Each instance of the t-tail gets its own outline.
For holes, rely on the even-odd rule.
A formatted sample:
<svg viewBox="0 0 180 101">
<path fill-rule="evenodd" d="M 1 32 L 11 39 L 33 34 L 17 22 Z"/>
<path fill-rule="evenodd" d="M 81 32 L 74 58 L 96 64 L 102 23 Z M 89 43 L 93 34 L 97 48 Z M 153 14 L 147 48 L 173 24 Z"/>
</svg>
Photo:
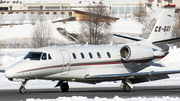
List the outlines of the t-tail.
<svg viewBox="0 0 180 101">
<path fill-rule="evenodd" d="M 157 44 L 159 41 L 163 41 L 163 39 L 165 43 L 165 40 L 171 39 L 171 35 L 174 19 L 175 5 L 171 5 L 167 4 L 169 5 L 165 5 L 162 9 L 158 19 L 151 33 L 151 34 L 147 40 L 148 42 L 155 43 Z"/>
</svg>

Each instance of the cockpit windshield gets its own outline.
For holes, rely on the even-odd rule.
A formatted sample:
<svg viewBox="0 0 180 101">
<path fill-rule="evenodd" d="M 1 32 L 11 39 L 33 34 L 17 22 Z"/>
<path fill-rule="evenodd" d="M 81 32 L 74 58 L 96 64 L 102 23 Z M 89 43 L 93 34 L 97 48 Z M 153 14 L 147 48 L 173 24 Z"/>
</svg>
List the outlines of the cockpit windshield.
<svg viewBox="0 0 180 101">
<path fill-rule="evenodd" d="M 42 53 L 43 52 L 29 52 L 24 58 L 24 60 L 28 59 L 33 60 L 40 60 Z"/>
</svg>

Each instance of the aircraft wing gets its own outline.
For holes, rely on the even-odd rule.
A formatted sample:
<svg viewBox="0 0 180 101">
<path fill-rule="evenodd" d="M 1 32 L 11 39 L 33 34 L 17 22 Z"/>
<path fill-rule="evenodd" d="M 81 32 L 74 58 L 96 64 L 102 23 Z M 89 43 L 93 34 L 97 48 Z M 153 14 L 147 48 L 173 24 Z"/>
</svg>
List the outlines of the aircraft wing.
<svg viewBox="0 0 180 101">
<path fill-rule="evenodd" d="M 131 73 L 121 74 L 117 74 L 101 75 L 94 75 L 90 76 L 92 75 L 88 75 L 84 78 L 88 79 L 99 80 L 107 80 L 111 81 L 116 80 L 121 80 L 127 78 L 131 80 L 133 84 L 134 83 L 137 83 L 156 80 L 162 79 L 169 78 L 168 74 L 171 74 L 180 73 L 180 70 L 175 70 L 177 71 L 165 71 L 153 72 L 155 71 L 147 72 Z"/>
</svg>

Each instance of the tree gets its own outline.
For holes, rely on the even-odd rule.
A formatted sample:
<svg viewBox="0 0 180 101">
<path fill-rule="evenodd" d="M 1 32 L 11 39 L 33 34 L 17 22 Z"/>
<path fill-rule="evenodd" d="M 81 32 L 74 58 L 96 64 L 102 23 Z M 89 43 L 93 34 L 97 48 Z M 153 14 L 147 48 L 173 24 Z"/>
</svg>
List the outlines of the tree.
<svg viewBox="0 0 180 101">
<path fill-rule="evenodd" d="M 38 19 L 38 15 L 36 14 L 28 14 L 29 19 L 32 25 L 34 25 Z"/>
<path fill-rule="evenodd" d="M 142 37 L 144 38 L 148 38 L 152 31 L 156 23 L 157 19 L 156 18 L 152 18 L 154 19 L 148 20 L 142 24 L 145 26 L 142 28 Z"/>
<path fill-rule="evenodd" d="M 18 20 L 20 24 L 24 24 L 23 23 L 25 19 L 26 18 L 24 14 L 19 14 L 19 16 L 17 20 Z"/>
<path fill-rule="evenodd" d="M 3 14 L 0 14 L 0 25 L 4 23 L 5 21 Z"/>
<path fill-rule="evenodd" d="M 175 38 L 180 37 L 180 13 L 175 15 L 175 19 L 172 31 L 172 36 L 170 37 Z M 180 47 L 180 42 L 172 44 L 174 47 L 174 45 L 178 47 Z"/>
<path fill-rule="evenodd" d="M 137 21 L 141 23 L 145 21 L 146 16 L 147 16 L 145 8 L 141 2 L 139 2 L 139 3 L 136 7 L 136 8 L 133 12 L 133 14 L 135 17 Z"/>
<path fill-rule="evenodd" d="M 85 16 L 82 17 L 83 22 L 82 20 L 80 23 L 80 30 L 82 34 L 84 39 L 80 39 L 83 40 L 85 40 L 89 42 L 89 44 L 93 44 L 96 45 L 101 44 L 105 42 L 108 42 L 110 37 L 110 25 L 111 27 L 110 20 L 111 20 L 109 16 L 109 13 L 105 6 L 101 3 L 99 3 L 97 4 L 92 5 L 90 3 L 85 9 Z"/>
<path fill-rule="evenodd" d="M 50 26 L 47 22 L 40 22 L 35 25 L 34 26 L 33 30 L 34 28 L 34 30 L 32 34 L 32 46 L 35 48 L 44 47 L 49 46 L 49 43 L 51 39 L 51 36 L 52 30 Z"/>
</svg>

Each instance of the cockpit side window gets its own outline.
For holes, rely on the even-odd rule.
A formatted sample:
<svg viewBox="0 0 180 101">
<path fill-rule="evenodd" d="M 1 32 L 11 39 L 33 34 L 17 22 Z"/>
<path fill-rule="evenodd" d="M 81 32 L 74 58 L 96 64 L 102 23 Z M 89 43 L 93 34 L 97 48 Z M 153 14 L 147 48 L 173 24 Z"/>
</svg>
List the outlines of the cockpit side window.
<svg viewBox="0 0 180 101">
<path fill-rule="evenodd" d="M 44 52 L 41 59 L 43 60 L 47 60 L 46 52 L 45 54 Z"/>
<path fill-rule="evenodd" d="M 29 52 L 24 58 L 24 60 L 28 59 L 33 60 L 40 60 L 42 53 L 43 52 Z"/>
<path fill-rule="evenodd" d="M 48 59 L 52 59 L 50 54 L 48 54 Z"/>
</svg>

